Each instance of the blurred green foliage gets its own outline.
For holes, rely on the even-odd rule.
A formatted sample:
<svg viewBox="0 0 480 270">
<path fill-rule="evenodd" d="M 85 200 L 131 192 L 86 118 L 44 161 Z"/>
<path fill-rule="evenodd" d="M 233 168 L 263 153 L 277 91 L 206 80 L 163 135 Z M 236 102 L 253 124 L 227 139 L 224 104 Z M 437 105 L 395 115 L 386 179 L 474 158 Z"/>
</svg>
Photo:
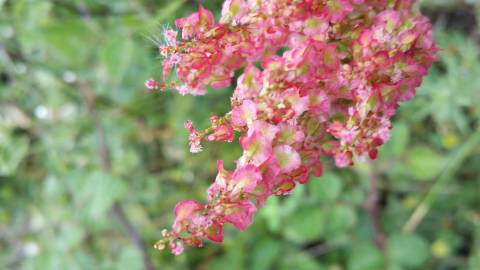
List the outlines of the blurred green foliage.
<svg viewBox="0 0 480 270">
<path fill-rule="evenodd" d="M 131 242 L 131 234 L 111 212 L 116 202 L 122 207 L 128 219 L 146 242 L 148 255 L 158 269 L 312 269 L 339 270 L 480 269 L 480 66 L 480 31 L 476 26 L 475 1 L 453 1 L 425 0 L 421 8 L 435 21 L 440 57 L 413 101 L 402 105 L 396 118 L 391 140 L 383 148 L 376 162 L 360 162 L 352 169 L 338 171 L 327 165 L 324 176 L 296 189 L 290 197 L 271 198 L 256 218 L 253 226 L 243 233 L 228 227 L 224 244 L 189 250 L 179 257 L 154 250 L 153 245 L 161 230 L 173 221 L 172 209 L 177 201 L 187 198 L 203 199 L 207 187 L 215 174 L 215 159 L 223 159 L 230 163 L 241 153 L 237 146 L 226 144 L 207 144 L 204 153 L 193 155 L 188 153 L 183 120 L 192 119 L 199 127 L 206 126 L 210 112 L 224 113 L 232 90 L 216 91 L 204 97 L 183 97 L 170 93 L 154 94 L 145 92 L 143 82 L 161 72 L 160 60 L 154 45 L 150 40 L 160 36 L 162 28 L 195 9 L 195 1 L 115 0 L 0 0 L 0 269 L 144 269 L 141 250 Z M 372 176 L 379 179 L 381 225 L 387 236 L 386 251 L 380 251 L 373 242 L 372 224 L 364 208 Z M 99 127 L 103 128 L 110 157 L 110 168 L 103 167 L 99 150 Z M 91 113 L 85 93 L 96 95 L 96 115 Z M 218 13 L 222 1 L 212 0 L 205 5 Z"/>
</svg>

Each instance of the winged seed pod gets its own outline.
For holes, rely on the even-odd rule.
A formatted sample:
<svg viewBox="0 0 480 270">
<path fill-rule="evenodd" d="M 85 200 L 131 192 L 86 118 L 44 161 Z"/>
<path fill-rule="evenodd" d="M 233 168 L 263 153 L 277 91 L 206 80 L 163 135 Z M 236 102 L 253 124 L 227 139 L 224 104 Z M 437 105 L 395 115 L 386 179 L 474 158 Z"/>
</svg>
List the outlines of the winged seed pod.
<svg viewBox="0 0 480 270">
<path fill-rule="evenodd" d="M 217 161 L 218 175 L 208 190 L 208 201 L 204 203 L 188 200 L 178 203 L 174 211 L 176 219 L 170 231 L 163 231 L 163 238 L 155 246 L 160 249 L 169 246 L 175 255 L 182 253 L 185 246 L 202 246 L 204 241 L 223 242 L 222 228 L 226 222 L 243 231 L 250 225 L 257 210 L 271 195 L 286 195 L 298 184 L 307 183 L 310 174 L 320 176 L 322 172 L 321 156 L 332 157 L 339 168 L 352 165 L 355 156 L 368 156 L 375 160 L 378 148 L 389 139 L 392 117 L 401 103 L 411 99 L 436 57 L 437 50 L 433 37 L 431 25 L 427 19 L 412 10 L 414 0 L 228 0 L 223 3 L 222 17 L 216 22 L 212 13 L 200 5 L 198 12 L 176 21 L 176 25 L 181 31 L 181 39 L 177 40 L 177 31 L 165 31 L 168 45 L 159 47 L 162 56 L 165 78 L 173 69 L 179 82 L 173 83 L 149 81 L 145 85 L 151 89 L 162 89 L 173 85 L 180 94 L 206 94 L 206 88 L 220 89 L 230 86 L 235 70 L 244 69 L 237 81 L 231 101 L 231 112 L 222 117 L 214 116 L 211 120 L 211 127 L 203 131 L 196 131 L 191 121 L 186 121 L 192 153 L 202 151 L 201 140 L 233 142 L 235 131 L 242 135 L 237 139 L 243 151 L 233 171 L 224 170 L 223 161 Z"/>
</svg>

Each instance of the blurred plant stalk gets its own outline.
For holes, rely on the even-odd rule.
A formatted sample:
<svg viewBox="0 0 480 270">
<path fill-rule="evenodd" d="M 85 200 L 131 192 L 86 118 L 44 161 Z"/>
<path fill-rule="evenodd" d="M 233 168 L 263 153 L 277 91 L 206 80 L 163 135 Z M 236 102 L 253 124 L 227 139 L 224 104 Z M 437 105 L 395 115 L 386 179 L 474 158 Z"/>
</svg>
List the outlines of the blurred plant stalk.
<svg viewBox="0 0 480 270">
<path fill-rule="evenodd" d="M 451 154 L 449 159 L 442 172 L 438 177 L 435 182 L 415 209 L 408 220 L 405 224 L 402 230 L 403 233 L 410 233 L 414 231 L 422 221 L 427 214 L 434 203 L 439 193 L 447 182 L 452 178 L 455 173 L 461 166 L 465 159 L 468 158 L 480 143 L 480 126 L 473 133 L 468 140 L 459 147 Z"/>
<path fill-rule="evenodd" d="M 101 168 L 105 173 L 110 173 L 111 167 L 110 156 L 108 147 L 106 141 L 105 131 L 101 123 L 101 121 L 98 115 L 96 105 L 96 97 L 95 93 L 87 82 L 81 81 L 78 86 L 84 97 L 90 115 L 96 126 L 97 144 L 97 153 Z M 129 220 L 122 206 L 118 200 L 113 205 L 111 210 L 112 214 L 118 221 L 124 229 L 131 240 L 136 247 L 142 254 L 144 267 L 145 270 L 155 270 L 144 241 L 136 229 Z"/>
</svg>

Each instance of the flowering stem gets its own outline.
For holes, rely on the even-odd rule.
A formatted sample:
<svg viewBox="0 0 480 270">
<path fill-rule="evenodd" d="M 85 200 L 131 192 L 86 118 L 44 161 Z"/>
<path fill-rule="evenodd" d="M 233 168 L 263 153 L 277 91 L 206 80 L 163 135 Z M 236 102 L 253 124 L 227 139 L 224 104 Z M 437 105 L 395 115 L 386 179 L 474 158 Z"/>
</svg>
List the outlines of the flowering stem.
<svg viewBox="0 0 480 270">
<path fill-rule="evenodd" d="M 412 12 L 412 0 L 379 1 L 373 0 L 352 1 L 348 0 L 316 1 L 282 1 L 270 0 L 258 1 L 233 0 L 224 2 L 221 19 L 216 23 L 213 13 L 200 5 L 198 11 L 184 18 L 177 19 L 175 24 L 181 31 L 182 40 L 177 39 L 178 31 L 168 30 L 163 34 L 169 46 L 159 46 L 159 53 L 164 57 L 162 74 L 167 79 L 173 69 L 180 84 L 176 89 L 180 94 L 203 95 L 208 88 L 222 89 L 231 85 L 237 71 L 243 69 L 231 97 L 231 113 L 221 118 L 214 114 L 210 117 L 211 127 L 201 131 L 196 130 L 191 120 L 185 121 L 184 126 L 190 133 L 188 138 L 191 153 L 202 152 L 202 140 L 231 142 L 235 141 L 235 132 L 240 135 L 238 141 L 244 153 L 236 161 L 235 171 L 229 171 L 224 168 L 223 161 L 217 161 L 218 174 L 208 191 L 208 200 L 206 204 L 191 200 L 180 201 L 174 208 L 175 220 L 171 231 L 166 230 L 155 247 L 162 249 L 168 245 L 174 255 L 180 255 L 187 246 L 202 246 L 204 240 L 223 242 L 223 226 L 228 222 L 243 232 L 252 222 L 253 216 L 269 197 L 289 194 L 297 185 L 307 183 L 310 175 L 321 176 L 323 169 L 321 156 L 333 157 L 336 167 L 351 167 L 356 156 L 366 156 L 376 160 L 379 147 L 388 140 L 392 125 L 390 120 L 400 103 L 410 100 L 436 57 L 437 49 L 434 42 L 432 28 L 427 19 Z M 380 212 L 377 174 L 372 174 L 370 181 L 369 197 L 364 206 L 371 219 L 377 247 L 385 250 L 385 236 L 380 225 Z M 150 79 L 145 86 L 150 89 L 160 89 L 164 86 Z"/>
</svg>

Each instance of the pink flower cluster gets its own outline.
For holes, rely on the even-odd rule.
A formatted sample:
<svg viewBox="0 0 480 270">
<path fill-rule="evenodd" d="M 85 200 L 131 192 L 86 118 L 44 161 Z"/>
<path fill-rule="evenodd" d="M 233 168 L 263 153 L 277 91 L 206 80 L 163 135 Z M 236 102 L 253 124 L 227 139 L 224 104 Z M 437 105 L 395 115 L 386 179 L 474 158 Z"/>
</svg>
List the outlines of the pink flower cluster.
<svg viewBox="0 0 480 270">
<path fill-rule="evenodd" d="M 207 88 L 224 88 L 231 85 L 235 71 L 242 69 L 243 73 L 238 78 L 231 101 L 231 112 L 222 117 L 212 116 L 211 127 L 203 131 L 196 131 L 191 121 L 186 121 L 192 153 L 202 151 L 201 140 L 233 142 L 236 133 L 240 135 L 239 142 L 244 154 L 236 161 L 236 168 L 232 171 L 226 170 L 222 161 L 217 161 L 218 175 L 208 191 L 208 202 L 204 203 L 188 200 L 178 203 L 174 211 L 176 219 L 171 231 L 163 230 L 163 238 L 155 246 L 160 249 L 169 246 L 174 254 L 179 255 L 185 246 L 202 246 L 205 239 L 215 242 L 223 242 L 222 228 L 227 222 L 243 231 L 250 225 L 257 210 L 271 195 L 286 195 L 298 184 L 307 183 L 310 173 L 319 177 L 322 173 L 321 156 L 332 157 L 339 168 L 353 165 L 354 157 L 368 156 L 375 160 L 378 147 L 388 140 L 391 127 L 390 120 L 401 102 L 411 99 L 435 58 L 437 50 L 433 39 L 431 25 L 427 19 L 413 11 L 413 0 L 225 0 L 221 17 L 217 23 L 212 13 L 201 6 L 198 12 L 175 22 L 182 35 L 180 40 L 172 29 L 164 33 L 168 44 L 159 48 L 164 58 L 163 65 L 166 78 L 173 68 L 179 81 L 175 87 L 182 94 L 204 95 Z M 146 84 L 148 88 L 157 89 L 166 84 L 150 80 Z"/>
</svg>

